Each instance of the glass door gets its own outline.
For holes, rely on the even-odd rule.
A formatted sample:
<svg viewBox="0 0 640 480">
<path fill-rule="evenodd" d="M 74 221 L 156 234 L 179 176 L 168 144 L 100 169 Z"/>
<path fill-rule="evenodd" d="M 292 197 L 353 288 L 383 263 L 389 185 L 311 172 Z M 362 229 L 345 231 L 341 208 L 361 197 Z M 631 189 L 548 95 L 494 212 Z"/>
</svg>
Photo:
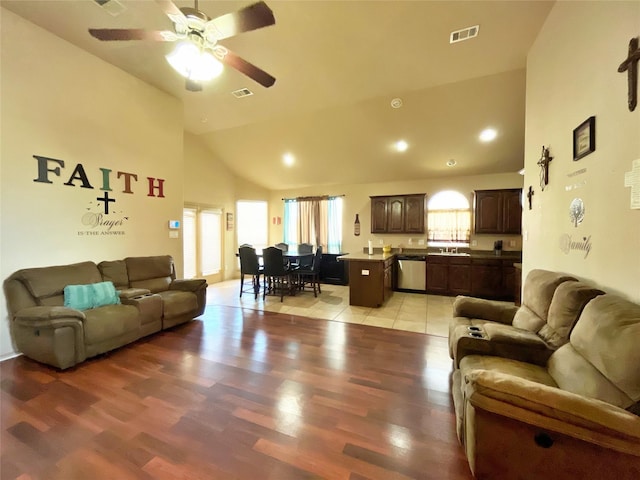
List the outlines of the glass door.
<svg viewBox="0 0 640 480">
<path fill-rule="evenodd" d="M 205 278 L 209 284 L 222 281 L 222 243 L 223 237 L 222 216 L 222 210 L 203 206 L 188 206 L 183 209 L 183 243 L 184 265 L 184 278 Z"/>
</svg>

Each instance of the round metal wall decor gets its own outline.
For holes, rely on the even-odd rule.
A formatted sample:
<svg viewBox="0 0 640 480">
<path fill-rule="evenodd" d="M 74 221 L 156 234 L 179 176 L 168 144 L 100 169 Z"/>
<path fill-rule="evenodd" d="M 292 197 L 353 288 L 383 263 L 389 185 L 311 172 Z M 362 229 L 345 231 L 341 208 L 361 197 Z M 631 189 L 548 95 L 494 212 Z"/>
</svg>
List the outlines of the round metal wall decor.
<svg viewBox="0 0 640 480">
<path fill-rule="evenodd" d="M 585 211 L 583 200 L 580 198 L 574 198 L 571 202 L 569 209 L 569 215 L 572 222 L 576 228 L 584 219 Z"/>
</svg>

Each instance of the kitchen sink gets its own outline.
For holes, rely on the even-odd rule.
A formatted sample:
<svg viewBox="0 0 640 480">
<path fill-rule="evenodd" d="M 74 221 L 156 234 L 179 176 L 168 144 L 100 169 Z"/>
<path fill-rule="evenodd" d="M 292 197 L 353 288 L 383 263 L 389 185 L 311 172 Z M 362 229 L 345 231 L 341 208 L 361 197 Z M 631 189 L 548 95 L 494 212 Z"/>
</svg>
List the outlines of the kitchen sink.
<svg viewBox="0 0 640 480">
<path fill-rule="evenodd" d="M 459 252 L 430 252 L 432 253 L 428 253 L 428 255 L 443 256 L 451 256 L 466 257 L 470 256 L 470 253 L 466 253 L 462 252 L 458 253 Z"/>
</svg>

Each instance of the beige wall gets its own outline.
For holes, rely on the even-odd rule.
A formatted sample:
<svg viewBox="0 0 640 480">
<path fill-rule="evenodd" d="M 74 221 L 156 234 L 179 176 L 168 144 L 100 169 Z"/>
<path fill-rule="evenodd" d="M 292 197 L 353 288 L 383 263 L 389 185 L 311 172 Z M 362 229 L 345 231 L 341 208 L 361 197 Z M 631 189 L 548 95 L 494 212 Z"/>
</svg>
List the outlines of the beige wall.
<svg viewBox="0 0 640 480">
<path fill-rule="evenodd" d="M 244 200 L 269 200 L 268 191 L 251 183 L 237 178 L 224 163 L 219 160 L 215 154 L 211 152 L 198 136 L 184 132 L 184 176 L 185 190 L 184 197 L 185 203 L 190 203 L 219 208 L 223 210 L 223 214 L 232 213 L 235 221 L 235 203 L 237 199 Z M 225 226 L 223 245 L 223 279 L 231 279 L 238 274 L 238 262 L 235 254 L 237 250 L 237 240 L 234 220 L 234 230 L 227 231 Z"/>
<path fill-rule="evenodd" d="M 384 244 L 390 244 L 394 247 L 417 248 L 426 248 L 419 244 L 419 240 L 426 240 L 426 236 L 410 235 L 371 234 L 370 209 L 370 196 L 381 195 L 424 193 L 430 196 L 443 190 L 456 190 L 468 196 L 471 201 L 473 190 L 504 188 L 522 188 L 523 177 L 517 173 L 501 174 L 448 178 L 423 179 L 409 182 L 393 182 L 373 184 L 359 184 L 327 186 L 272 192 L 270 206 L 270 219 L 276 216 L 283 217 L 283 205 L 282 198 L 317 195 L 344 195 L 343 230 L 343 252 L 361 252 L 367 245 L 371 239 L 376 247 L 380 248 Z M 505 250 L 521 250 L 521 236 L 510 236 L 474 235 L 471 240 L 478 240 L 474 249 L 485 250 L 492 250 L 494 240 L 505 239 Z M 271 221 L 270 243 L 280 242 L 283 238 L 283 226 L 275 227 Z M 356 214 L 358 213 L 361 225 L 361 236 L 355 237 L 353 228 Z M 516 246 L 509 248 L 508 239 L 516 240 Z M 409 238 L 413 240 L 409 246 Z"/>
<path fill-rule="evenodd" d="M 168 219 L 181 219 L 183 199 L 183 146 L 182 107 L 179 101 L 37 27 L 2 8 L 1 17 L 1 58 L 2 72 L 1 95 L 1 195 L 0 271 L 3 279 L 19 268 L 62 264 L 87 260 L 115 259 L 137 255 L 171 254 L 181 269 L 182 247 L 180 239 L 169 238 Z M 102 207 L 95 200 L 104 195 L 101 168 L 112 169 L 109 196 L 117 201 L 110 205 L 109 219 L 122 220 L 123 224 L 112 229 L 124 233 L 120 235 L 103 234 L 107 229 L 101 226 L 94 228 L 83 223 L 86 213 L 98 213 Z M 48 173 L 51 184 L 36 182 L 38 167 L 33 155 L 52 157 L 66 162 L 59 175 Z M 0 359 L 12 353 L 4 296 L 0 304 Z M 82 181 L 74 180 L 75 186 L 65 185 L 78 163 L 82 164 L 92 189 L 80 187 Z M 147 177 L 164 179 L 164 198 L 148 197 Z M 115 177 L 118 170 L 136 174 L 139 181 L 132 181 L 130 194 L 123 193 L 124 181 Z"/>
<path fill-rule="evenodd" d="M 525 169 L 525 189 L 531 184 L 535 191 L 532 210 L 525 209 L 523 220 L 524 229 L 523 268 L 525 274 L 533 268 L 544 268 L 571 273 L 611 292 L 616 292 L 640 302 L 640 210 L 630 210 L 630 188 L 624 187 L 624 174 L 631 170 L 631 161 L 640 158 L 640 107 L 630 113 L 627 107 L 627 74 L 618 73 L 617 68 L 627 54 L 629 40 L 640 34 L 640 2 L 556 2 L 528 56 Z M 596 151 L 578 161 L 572 161 L 572 131 L 590 116 L 596 116 Z M 550 146 L 553 159 L 550 166 L 550 183 L 543 193 L 539 187 L 537 163 L 543 145 Z M 569 204 L 575 198 L 582 198 L 585 206 L 585 220 L 576 227 L 569 220 Z M 584 243 L 585 237 L 591 245 L 587 256 L 582 250 L 563 251 L 560 244 L 570 236 L 572 241 Z M 584 173 L 571 175 L 583 169 Z"/>
</svg>

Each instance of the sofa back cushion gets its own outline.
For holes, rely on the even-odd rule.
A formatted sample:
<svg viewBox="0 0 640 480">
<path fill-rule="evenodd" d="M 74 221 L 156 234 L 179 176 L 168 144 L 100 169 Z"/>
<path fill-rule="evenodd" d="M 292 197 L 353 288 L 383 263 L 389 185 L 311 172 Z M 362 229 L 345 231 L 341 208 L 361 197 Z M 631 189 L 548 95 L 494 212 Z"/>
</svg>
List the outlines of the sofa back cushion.
<svg viewBox="0 0 640 480">
<path fill-rule="evenodd" d="M 606 378 L 635 402 L 640 401 L 640 348 L 638 348 L 638 339 L 640 339 L 640 305 L 634 303 L 613 294 L 605 294 L 595 298 L 588 303 L 582 313 L 570 336 L 570 343 L 575 349 L 580 354 Z"/>
<path fill-rule="evenodd" d="M 64 289 L 66 285 L 83 284 L 88 284 L 101 282 L 102 278 L 96 264 L 92 262 L 83 262 L 69 265 L 23 269 L 13 274 L 12 278 L 22 283 L 26 289 L 34 299 L 36 305 L 41 306 L 64 306 Z"/>
<path fill-rule="evenodd" d="M 117 289 L 125 289 L 129 288 L 129 279 L 127 271 L 127 266 L 124 260 L 117 260 L 113 261 L 103 261 L 98 264 L 98 268 L 100 271 L 104 281 L 111 281 Z"/>
<path fill-rule="evenodd" d="M 515 315 L 513 321 L 513 326 L 537 333 L 546 322 L 553 295 L 557 287 L 561 284 L 567 281 L 578 281 L 573 277 L 560 273 L 538 269 L 530 270 L 525 281 L 522 296 L 522 305 Z"/>
<path fill-rule="evenodd" d="M 147 289 L 153 293 L 168 290 L 170 285 L 175 278 L 175 271 L 172 257 L 167 255 L 162 256 L 136 257 L 128 257 L 124 260 L 126 264 L 129 279 L 131 287 Z"/>
<path fill-rule="evenodd" d="M 605 293 L 603 291 L 581 282 L 568 281 L 559 285 L 555 291 L 552 298 L 547 317 L 547 322 L 540 330 L 538 334 L 548 345 L 555 349 L 568 342 L 570 333 L 587 303 L 597 296 Z"/>
</svg>

